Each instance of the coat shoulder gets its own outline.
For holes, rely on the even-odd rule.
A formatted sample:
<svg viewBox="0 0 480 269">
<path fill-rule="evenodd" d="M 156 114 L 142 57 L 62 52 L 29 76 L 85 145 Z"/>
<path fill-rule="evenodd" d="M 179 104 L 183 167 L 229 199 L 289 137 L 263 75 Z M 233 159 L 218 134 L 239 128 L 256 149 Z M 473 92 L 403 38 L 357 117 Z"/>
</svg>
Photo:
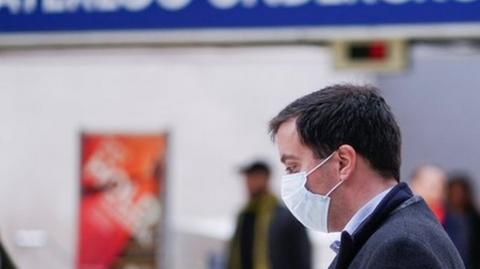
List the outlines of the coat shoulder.
<svg viewBox="0 0 480 269">
<path fill-rule="evenodd" d="M 422 199 L 400 210 L 396 210 L 392 214 L 372 235 L 363 246 L 354 259 L 351 264 L 351 268 L 446 268 L 463 269 L 464 267 L 458 252 L 441 225 L 440 225 Z"/>
</svg>

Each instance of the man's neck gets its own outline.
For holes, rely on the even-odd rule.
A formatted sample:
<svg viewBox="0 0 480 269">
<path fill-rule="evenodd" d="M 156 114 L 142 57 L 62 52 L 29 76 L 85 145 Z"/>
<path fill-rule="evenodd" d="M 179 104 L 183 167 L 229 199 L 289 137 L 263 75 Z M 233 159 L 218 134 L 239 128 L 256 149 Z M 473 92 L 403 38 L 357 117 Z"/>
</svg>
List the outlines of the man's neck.
<svg viewBox="0 0 480 269">
<path fill-rule="evenodd" d="M 391 187 L 378 194 L 371 199 L 357 210 L 344 227 L 343 231 L 347 232 L 351 235 L 355 234 L 354 233 L 361 224 L 364 221 L 374 212 L 377 207 L 393 187 Z"/>
<path fill-rule="evenodd" d="M 342 231 L 346 225 L 358 210 L 377 195 L 399 183 L 395 179 L 391 178 L 386 179 L 384 178 L 371 178 L 368 180 L 358 180 L 349 185 L 346 186 L 348 189 L 342 197 L 343 205 L 338 205 L 334 212 L 340 212 L 336 218 L 332 218 L 331 231 Z"/>
</svg>

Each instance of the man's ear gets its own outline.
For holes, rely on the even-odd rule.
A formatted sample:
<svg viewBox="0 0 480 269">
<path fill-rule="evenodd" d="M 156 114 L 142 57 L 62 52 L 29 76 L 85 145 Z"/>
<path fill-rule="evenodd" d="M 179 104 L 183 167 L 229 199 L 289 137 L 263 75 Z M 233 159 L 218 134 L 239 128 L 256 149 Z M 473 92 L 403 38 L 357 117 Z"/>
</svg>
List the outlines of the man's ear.
<svg viewBox="0 0 480 269">
<path fill-rule="evenodd" d="M 342 145 L 338 148 L 337 153 L 339 157 L 340 162 L 339 169 L 340 179 L 343 180 L 347 180 L 353 173 L 356 166 L 357 156 L 357 154 L 355 150 L 352 146 L 348 145 L 344 144 L 346 145 Z"/>
</svg>

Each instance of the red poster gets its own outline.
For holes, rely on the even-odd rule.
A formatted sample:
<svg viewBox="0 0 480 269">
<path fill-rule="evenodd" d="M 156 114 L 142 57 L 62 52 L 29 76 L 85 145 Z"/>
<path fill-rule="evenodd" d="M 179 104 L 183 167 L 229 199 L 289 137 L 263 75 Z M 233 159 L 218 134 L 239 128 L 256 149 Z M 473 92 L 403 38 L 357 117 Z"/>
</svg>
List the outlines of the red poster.
<svg viewBox="0 0 480 269">
<path fill-rule="evenodd" d="M 166 137 L 162 135 L 117 135 L 83 134 L 82 139 L 81 176 L 81 199 L 80 206 L 77 269 L 120 269 L 127 268 L 150 269 L 157 268 L 158 261 L 156 257 L 160 246 L 159 229 L 162 218 L 162 195 L 164 187 L 164 179 L 166 144 Z"/>
</svg>

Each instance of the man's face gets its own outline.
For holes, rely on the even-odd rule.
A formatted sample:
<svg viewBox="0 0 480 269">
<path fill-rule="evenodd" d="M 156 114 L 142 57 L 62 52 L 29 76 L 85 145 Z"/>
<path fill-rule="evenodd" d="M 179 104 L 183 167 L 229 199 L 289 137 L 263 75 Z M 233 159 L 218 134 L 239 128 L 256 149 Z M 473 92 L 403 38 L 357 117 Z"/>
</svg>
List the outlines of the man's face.
<svg viewBox="0 0 480 269">
<path fill-rule="evenodd" d="M 302 171 L 307 172 L 314 167 L 319 164 L 321 160 L 317 159 L 309 148 L 302 144 L 298 133 L 296 127 L 295 119 L 290 119 L 281 125 L 277 132 L 276 137 L 277 147 L 282 163 L 284 164 L 286 173 L 296 173 Z M 325 194 L 338 183 L 338 175 L 335 174 L 334 166 L 332 164 L 333 158 L 309 175 L 307 181 L 306 186 L 311 192 L 324 195 Z"/>
<path fill-rule="evenodd" d="M 252 198 L 256 197 L 259 195 L 267 191 L 268 189 L 268 174 L 262 171 L 254 171 L 256 172 L 251 172 L 245 175 L 246 179 L 246 185 L 248 193 L 251 199 Z"/>
</svg>

